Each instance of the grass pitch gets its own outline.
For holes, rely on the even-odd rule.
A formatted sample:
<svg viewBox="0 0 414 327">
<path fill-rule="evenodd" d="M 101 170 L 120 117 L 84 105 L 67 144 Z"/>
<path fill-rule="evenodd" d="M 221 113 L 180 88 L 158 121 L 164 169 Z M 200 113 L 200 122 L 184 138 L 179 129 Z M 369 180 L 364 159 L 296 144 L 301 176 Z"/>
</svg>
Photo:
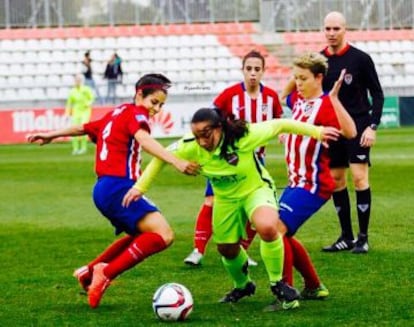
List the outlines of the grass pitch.
<svg viewBox="0 0 414 327">
<path fill-rule="evenodd" d="M 194 222 L 199 206 L 203 202 L 204 179 L 184 176 L 167 167 L 147 194 L 162 210 L 176 232 L 176 241 L 169 249 L 148 259 L 141 264 L 120 276 L 107 291 L 98 309 L 91 310 L 75 279 L 71 275 L 74 269 L 86 263 L 114 240 L 113 230 L 93 205 L 91 193 L 95 180 L 93 169 L 93 145 L 86 156 L 71 156 L 70 144 L 55 144 L 39 148 L 35 145 L 0 146 L 0 257 L 1 263 L 0 286 L 0 326 L 164 326 L 154 316 L 151 306 L 152 294 L 162 283 L 174 281 L 186 285 L 191 291 L 195 301 L 193 314 L 183 325 L 190 326 L 322 326 L 409 326 L 414 319 L 413 300 L 414 210 L 414 128 L 379 130 L 377 143 L 372 153 L 371 184 L 373 191 L 373 204 L 369 239 L 371 248 L 368 255 L 354 255 L 350 253 L 327 254 L 320 252 L 321 247 L 335 241 L 340 229 L 331 201 L 302 227 L 297 236 L 308 249 L 324 284 L 329 288 L 331 295 L 326 301 L 302 301 L 299 309 L 291 312 L 262 312 L 272 299 L 256 239 L 248 253 L 260 263 L 258 267 L 251 268 L 251 274 L 258 287 L 257 294 L 234 305 L 218 304 L 217 300 L 232 287 L 213 244 L 210 243 L 202 268 L 185 267 L 182 260 L 191 251 Z M 275 142 L 269 148 L 267 166 L 281 189 L 286 184 L 286 178 L 282 147 Z M 353 205 L 354 232 L 358 232 L 356 213 Z M 295 287 L 303 288 L 299 276 L 295 275 Z M 351 191 L 351 200 L 356 201 Z"/>
</svg>

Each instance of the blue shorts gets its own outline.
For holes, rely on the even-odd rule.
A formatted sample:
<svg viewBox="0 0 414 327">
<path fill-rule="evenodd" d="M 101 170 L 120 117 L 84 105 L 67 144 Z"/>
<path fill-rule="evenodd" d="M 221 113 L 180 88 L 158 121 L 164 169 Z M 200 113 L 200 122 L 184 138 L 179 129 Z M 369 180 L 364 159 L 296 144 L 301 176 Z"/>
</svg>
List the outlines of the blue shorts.
<svg viewBox="0 0 414 327">
<path fill-rule="evenodd" d="M 140 198 L 138 201 L 132 202 L 128 208 L 122 207 L 122 200 L 127 191 L 136 183 L 132 180 L 118 177 L 104 176 L 98 179 L 93 191 L 93 198 L 96 206 L 99 210 L 111 223 L 115 228 L 115 235 L 125 232 L 131 235 L 135 235 L 139 232 L 137 228 L 137 222 L 151 212 L 159 211 L 155 205 L 145 197 Z"/>
<path fill-rule="evenodd" d="M 296 233 L 300 226 L 304 223 L 328 201 L 302 188 L 295 188 L 287 187 L 284 191 L 279 202 L 279 212 L 280 218 L 286 226 L 288 230 L 287 235 L 292 236 Z"/>
</svg>

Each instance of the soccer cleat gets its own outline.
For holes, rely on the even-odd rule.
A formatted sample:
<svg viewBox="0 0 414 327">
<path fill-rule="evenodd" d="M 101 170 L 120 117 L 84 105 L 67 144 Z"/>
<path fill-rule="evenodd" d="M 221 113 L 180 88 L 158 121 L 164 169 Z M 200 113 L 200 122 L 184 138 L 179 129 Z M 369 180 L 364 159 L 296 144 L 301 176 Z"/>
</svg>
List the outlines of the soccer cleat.
<svg viewBox="0 0 414 327">
<path fill-rule="evenodd" d="M 196 266 L 201 265 L 201 263 L 203 256 L 198 250 L 199 249 L 195 249 L 184 259 L 184 263 L 190 265 Z"/>
<path fill-rule="evenodd" d="M 258 263 L 250 257 L 248 257 L 248 266 L 254 267 L 252 266 L 258 266 Z"/>
<path fill-rule="evenodd" d="M 232 302 L 233 303 L 237 302 L 244 297 L 253 295 L 254 294 L 256 289 L 256 286 L 252 281 L 248 282 L 244 288 L 235 288 L 226 294 L 226 295 L 218 301 L 221 303 L 228 303 Z"/>
<path fill-rule="evenodd" d="M 299 307 L 299 301 L 300 295 L 298 291 L 294 288 L 290 286 L 282 281 L 278 281 L 277 283 L 271 286 L 271 290 L 273 294 L 274 294 L 281 303 L 283 309 L 286 310 L 294 309 L 298 307 Z"/>
<path fill-rule="evenodd" d="M 87 292 L 92 280 L 92 277 L 90 272 L 88 266 L 82 266 L 74 271 L 73 275 L 78 281 L 82 288 Z"/>
<path fill-rule="evenodd" d="M 358 237 L 356 242 L 355 243 L 354 247 L 351 252 L 355 254 L 363 254 L 368 253 L 369 248 L 368 241 L 368 236 L 363 234 L 358 234 Z"/>
<path fill-rule="evenodd" d="M 355 245 L 353 240 L 348 240 L 346 239 L 342 236 L 340 236 L 333 244 L 322 248 L 322 251 L 325 252 L 335 252 L 351 250 L 354 246 Z"/>
<path fill-rule="evenodd" d="M 301 298 L 307 300 L 322 300 L 328 297 L 329 295 L 329 290 L 322 284 L 320 284 L 318 288 L 314 289 L 312 289 L 304 288 L 301 293 Z"/>
<path fill-rule="evenodd" d="M 111 282 L 111 280 L 105 276 L 103 270 L 109 264 L 103 263 L 99 263 L 94 266 L 93 271 L 92 282 L 89 287 L 88 292 L 88 299 L 90 307 L 94 308 L 98 307 L 103 295 L 105 291 L 109 286 Z"/>
</svg>

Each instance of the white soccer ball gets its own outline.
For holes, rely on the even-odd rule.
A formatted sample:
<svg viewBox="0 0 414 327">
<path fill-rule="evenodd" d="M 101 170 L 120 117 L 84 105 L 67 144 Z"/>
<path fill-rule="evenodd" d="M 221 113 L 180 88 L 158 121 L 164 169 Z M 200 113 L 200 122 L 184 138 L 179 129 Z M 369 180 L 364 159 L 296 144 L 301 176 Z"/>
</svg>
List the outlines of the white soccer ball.
<svg viewBox="0 0 414 327">
<path fill-rule="evenodd" d="M 192 295 L 188 289 L 184 285 L 177 283 L 168 283 L 159 287 L 156 291 L 153 296 L 153 308 L 154 312 L 158 318 L 164 321 L 183 321 L 189 316 L 192 311 L 193 307 L 193 300 Z"/>
</svg>

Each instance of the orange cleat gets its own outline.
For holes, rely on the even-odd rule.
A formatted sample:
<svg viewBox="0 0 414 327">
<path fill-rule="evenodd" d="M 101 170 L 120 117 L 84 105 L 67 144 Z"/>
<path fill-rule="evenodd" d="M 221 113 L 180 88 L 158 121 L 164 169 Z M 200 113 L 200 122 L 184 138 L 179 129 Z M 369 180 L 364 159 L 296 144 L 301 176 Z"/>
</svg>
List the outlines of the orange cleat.
<svg viewBox="0 0 414 327">
<path fill-rule="evenodd" d="M 104 275 L 104 268 L 109 264 L 103 263 L 99 263 L 94 266 L 93 271 L 92 282 L 89 287 L 88 292 L 88 298 L 89 304 L 91 308 L 96 308 L 98 307 L 104 293 L 111 283 L 111 280 Z"/>
</svg>

